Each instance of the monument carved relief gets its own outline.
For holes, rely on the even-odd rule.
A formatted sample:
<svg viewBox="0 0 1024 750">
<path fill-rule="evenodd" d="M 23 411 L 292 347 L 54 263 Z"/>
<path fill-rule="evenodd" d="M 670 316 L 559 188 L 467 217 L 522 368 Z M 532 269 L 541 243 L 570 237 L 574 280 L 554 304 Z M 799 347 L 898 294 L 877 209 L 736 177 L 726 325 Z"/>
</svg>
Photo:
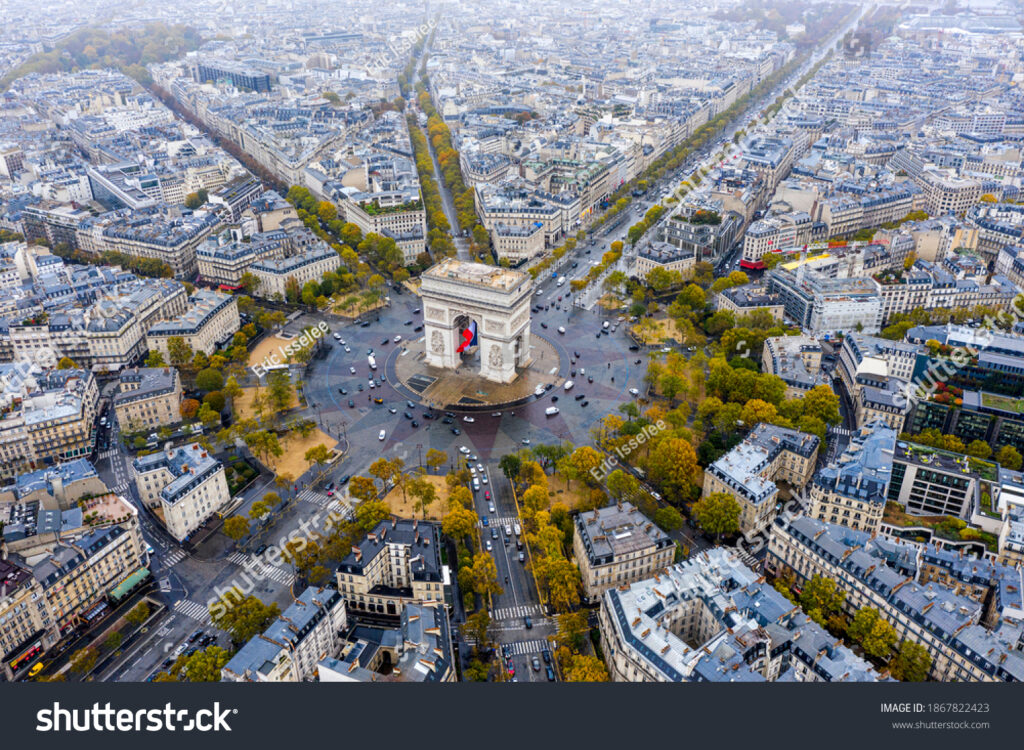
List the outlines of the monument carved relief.
<svg viewBox="0 0 1024 750">
<path fill-rule="evenodd" d="M 503 354 L 500 345 L 491 345 L 488 357 L 488 365 L 494 368 L 501 368 L 503 365 Z"/>
<path fill-rule="evenodd" d="M 436 330 L 432 332 L 430 345 L 433 352 L 437 354 L 440 354 L 444 352 L 444 337 L 441 331 Z"/>
</svg>

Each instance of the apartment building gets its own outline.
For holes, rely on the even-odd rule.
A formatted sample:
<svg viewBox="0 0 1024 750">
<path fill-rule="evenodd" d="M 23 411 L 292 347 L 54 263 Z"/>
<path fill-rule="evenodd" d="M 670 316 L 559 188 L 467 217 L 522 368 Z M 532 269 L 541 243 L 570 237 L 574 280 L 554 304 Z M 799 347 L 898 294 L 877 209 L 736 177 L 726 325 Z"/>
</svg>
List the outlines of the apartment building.
<svg viewBox="0 0 1024 750">
<path fill-rule="evenodd" d="M 171 367 L 158 368 L 134 368 L 120 372 L 118 388 L 112 399 L 115 414 L 121 429 L 135 431 L 180 423 L 181 419 L 180 408 L 182 393 L 181 383 L 177 370 Z"/>
<path fill-rule="evenodd" d="M 163 356 L 165 362 L 171 362 L 168 344 L 171 337 L 180 337 L 195 352 L 202 352 L 208 356 L 226 344 L 241 327 L 236 297 L 209 290 L 199 289 L 189 298 L 187 311 L 175 318 L 158 323 L 150 328 L 146 335 L 146 343 L 149 351 L 159 351 Z"/>
<path fill-rule="evenodd" d="M 764 285 L 754 284 L 748 284 L 723 290 L 713 298 L 713 303 L 718 310 L 724 310 L 732 312 L 737 318 L 759 310 L 766 311 L 776 321 L 782 323 L 784 315 L 784 305 L 779 294 L 768 293 Z"/>
<path fill-rule="evenodd" d="M 543 252 L 545 245 L 544 238 L 543 223 L 509 225 L 502 222 L 496 222 L 491 231 L 491 237 L 493 250 L 499 259 L 506 259 L 514 264 L 538 256 Z"/>
<path fill-rule="evenodd" d="M 731 495 L 740 504 L 739 533 L 750 536 L 762 533 L 776 516 L 779 490 L 776 482 L 781 481 L 798 490 L 803 488 L 811 478 L 820 442 L 818 436 L 766 423 L 759 423 L 741 443 L 709 466 L 704 473 L 703 494 L 724 493 Z"/>
<path fill-rule="evenodd" d="M 665 533 L 629 502 L 579 513 L 575 520 L 573 542 L 574 554 L 580 569 L 585 599 L 595 603 L 608 588 L 641 580 L 669 566 L 673 562 L 676 544 Z"/>
<path fill-rule="evenodd" d="M 323 659 L 317 664 L 317 676 L 321 683 L 345 682 L 350 683 L 430 683 L 453 682 L 457 680 L 452 647 L 452 635 L 447 612 L 443 604 L 435 601 L 417 604 L 408 602 L 403 606 L 397 627 L 385 627 L 378 624 L 359 623 L 348 632 L 341 654 Z"/>
<path fill-rule="evenodd" d="M 281 299 L 285 298 L 289 282 L 294 281 L 300 288 L 310 281 L 320 281 L 325 273 L 336 271 L 340 264 L 340 257 L 330 246 L 320 243 L 298 254 L 283 258 L 270 258 L 254 263 L 249 270 L 260 282 L 257 291 L 259 296 L 269 299 Z"/>
<path fill-rule="evenodd" d="M 345 600 L 334 587 L 307 587 L 263 633 L 252 638 L 238 650 L 222 669 L 222 680 L 228 682 L 310 682 L 316 673 L 318 662 L 340 652 L 347 623 Z"/>
<path fill-rule="evenodd" d="M 109 493 L 107 486 L 100 478 L 93 464 L 86 457 L 19 474 L 15 478 L 14 483 L 0 490 L 0 507 L 7 505 L 13 506 L 37 503 L 39 508 L 47 511 L 79 509 L 78 501 L 85 496 L 102 496 Z M 7 523 L 4 528 L 5 536 L 12 526 Z"/>
<path fill-rule="evenodd" d="M 30 567 L 18 565 L 9 559 L 0 559 L 0 653 L 3 657 L 0 663 L 0 679 L 12 681 L 29 669 L 36 660 L 59 640 L 59 633 L 47 604 L 47 600 L 40 582 L 33 576 Z"/>
<path fill-rule="evenodd" d="M 810 485 L 808 515 L 823 521 L 873 533 L 878 530 L 884 511 L 893 470 L 893 461 L 897 432 L 880 420 L 863 426 L 852 435 L 846 448 L 834 462 L 816 473 Z"/>
<path fill-rule="evenodd" d="M 197 443 L 139 457 L 133 461 L 136 488 L 141 499 L 148 507 L 153 508 L 164 523 L 169 533 L 180 542 L 184 541 L 209 518 L 231 502 L 223 465 Z"/>
<path fill-rule="evenodd" d="M 762 353 L 762 366 L 764 372 L 778 376 L 786 383 L 786 398 L 799 398 L 812 389 L 820 385 L 830 386 L 830 379 L 821 371 L 822 346 L 815 337 L 802 336 L 791 336 L 769 337 L 765 341 Z"/>
<path fill-rule="evenodd" d="M 175 278 L 192 279 L 197 274 L 196 249 L 207 236 L 216 229 L 221 220 L 215 213 L 203 211 L 187 212 L 158 205 L 151 208 L 113 214 L 111 219 L 97 224 L 92 232 L 94 242 L 99 250 L 112 250 L 136 257 L 157 259 L 165 263 L 173 270 Z"/>
<path fill-rule="evenodd" d="M 863 607 L 873 607 L 896 631 L 898 640 L 910 640 L 926 648 L 932 660 L 930 678 L 941 681 L 1019 682 L 1024 679 L 1024 657 L 1017 648 L 1020 618 L 1024 615 L 1020 568 L 1001 568 L 999 585 L 993 587 L 996 627 L 984 627 L 985 605 L 942 583 L 921 564 L 921 549 L 918 545 L 877 536 L 803 516 L 790 518 L 779 518 L 772 526 L 765 566 L 776 575 L 793 574 L 801 586 L 816 575 L 832 580 L 846 594 L 842 608 L 850 616 Z M 982 570 L 983 561 L 962 557 L 963 565 L 949 566 L 949 572 Z"/>
<path fill-rule="evenodd" d="M 202 281 L 213 284 L 223 284 L 238 287 L 244 274 L 249 271 L 251 266 L 263 260 L 283 257 L 291 247 L 291 239 L 289 233 L 281 229 L 245 236 L 240 228 L 235 227 L 207 238 L 196 250 L 197 266 L 199 276 Z"/>
<path fill-rule="evenodd" d="M 448 589 L 447 568 L 440 563 L 439 525 L 424 521 L 401 519 L 384 520 L 358 544 L 339 566 L 337 573 L 338 590 L 345 599 L 351 614 L 373 614 L 398 616 L 407 603 L 444 602 Z"/>
<path fill-rule="evenodd" d="M 602 651 L 612 680 L 630 682 L 878 682 L 884 679 L 873 667 L 812 621 L 756 573 L 742 564 L 731 550 L 717 546 L 648 579 L 609 589 L 603 594 L 599 616 Z"/>
<path fill-rule="evenodd" d="M 838 279 L 828 278 L 802 266 L 794 272 L 781 268 L 772 269 L 765 275 L 765 284 L 769 293 L 779 295 L 784 307 L 786 317 L 794 321 L 806 334 L 816 336 L 854 331 L 877 332 L 882 328 L 883 312 L 878 282 L 871 278 L 854 278 Z"/>
<path fill-rule="evenodd" d="M 643 245 L 638 251 L 634 266 L 634 273 L 638 278 L 646 279 L 653 269 L 660 269 L 667 272 L 678 272 L 685 279 L 692 278 L 695 268 L 696 256 L 692 250 L 680 248 L 668 243 L 655 241 Z"/>
<path fill-rule="evenodd" d="M 95 443 L 95 423 L 99 397 L 96 381 L 91 372 L 82 370 L 44 370 L 32 362 L 0 364 L 0 379 L 3 383 L 3 391 L 0 396 L 0 475 L 9 476 L 56 462 L 69 461 L 92 454 Z"/>
</svg>

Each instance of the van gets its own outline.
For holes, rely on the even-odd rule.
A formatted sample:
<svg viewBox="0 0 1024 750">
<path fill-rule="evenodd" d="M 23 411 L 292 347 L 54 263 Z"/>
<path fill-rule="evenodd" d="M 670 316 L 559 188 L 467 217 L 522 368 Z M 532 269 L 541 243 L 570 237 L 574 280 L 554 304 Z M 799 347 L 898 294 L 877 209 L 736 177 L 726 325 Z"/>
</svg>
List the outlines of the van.
<svg viewBox="0 0 1024 750">
<path fill-rule="evenodd" d="M 545 411 L 546 416 L 550 417 L 558 414 L 560 410 L 556 407 L 548 407 Z"/>
<path fill-rule="evenodd" d="M 564 390 L 566 391 L 570 391 L 572 389 L 574 385 L 574 381 L 570 380 L 565 382 L 564 386 Z"/>
</svg>

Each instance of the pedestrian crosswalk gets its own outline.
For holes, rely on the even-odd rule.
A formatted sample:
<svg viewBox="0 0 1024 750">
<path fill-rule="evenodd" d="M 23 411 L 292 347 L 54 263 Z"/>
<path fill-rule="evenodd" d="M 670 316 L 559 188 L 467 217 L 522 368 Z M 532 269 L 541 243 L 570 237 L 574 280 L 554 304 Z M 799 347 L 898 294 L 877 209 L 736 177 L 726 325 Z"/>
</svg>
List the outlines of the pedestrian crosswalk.
<svg viewBox="0 0 1024 750">
<path fill-rule="evenodd" d="M 519 519 L 516 517 L 488 517 L 488 526 L 497 526 L 502 528 L 506 525 L 512 526 L 514 523 L 518 523 Z M 479 525 L 482 527 L 482 520 Z"/>
<path fill-rule="evenodd" d="M 121 495 L 127 495 L 131 486 L 130 482 L 125 481 L 111 488 L 111 490 L 114 494 Z"/>
<path fill-rule="evenodd" d="M 513 656 L 530 654 L 535 653 L 540 653 L 551 648 L 551 644 L 546 640 L 540 639 L 522 642 L 515 642 L 508 645 Z"/>
<path fill-rule="evenodd" d="M 102 451 L 98 454 L 98 459 L 106 459 L 110 458 L 119 453 L 118 449 L 110 449 Z"/>
<path fill-rule="evenodd" d="M 160 558 L 163 565 L 168 568 L 172 567 L 182 560 L 187 557 L 187 553 L 180 548 L 174 548 Z"/>
<path fill-rule="evenodd" d="M 299 499 L 322 508 L 327 508 L 334 504 L 334 499 L 329 497 L 325 494 L 309 489 L 304 489 L 298 495 Z"/>
<path fill-rule="evenodd" d="M 523 605 L 511 607 L 498 608 L 493 611 L 492 618 L 497 621 L 520 618 L 527 616 L 539 616 L 543 613 L 540 605 L 535 604 L 531 605 Z"/>
<path fill-rule="evenodd" d="M 267 578 L 285 586 L 290 586 L 294 579 L 294 573 L 271 565 L 257 558 L 248 556 L 236 551 L 228 555 L 229 561 L 250 571 L 255 575 L 262 578 Z"/>
<path fill-rule="evenodd" d="M 212 624 L 208 608 L 204 605 L 188 599 L 183 599 L 175 602 L 173 606 L 175 612 L 205 624 Z"/>
<path fill-rule="evenodd" d="M 828 431 L 832 434 L 848 436 L 852 434 L 853 431 L 847 428 L 841 427 L 830 427 Z"/>
</svg>

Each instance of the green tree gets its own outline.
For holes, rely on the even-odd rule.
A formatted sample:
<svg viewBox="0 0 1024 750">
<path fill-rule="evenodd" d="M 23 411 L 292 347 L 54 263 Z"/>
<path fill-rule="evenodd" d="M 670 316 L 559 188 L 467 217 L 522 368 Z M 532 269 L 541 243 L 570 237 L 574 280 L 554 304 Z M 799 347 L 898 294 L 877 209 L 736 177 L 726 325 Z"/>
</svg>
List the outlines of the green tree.
<svg viewBox="0 0 1024 750">
<path fill-rule="evenodd" d="M 731 494 L 723 492 L 716 492 L 703 497 L 693 506 L 693 514 L 698 523 L 705 532 L 719 536 L 735 534 L 739 529 L 740 505 Z"/>
<path fill-rule="evenodd" d="M 308 449 L 304 455 L 304 458 L 308 463 L 317 465 L 318 470 L 318 474 L 322 473 L 322 467 L 329 461 L 330 455 L 330 451 L 327 446 L 321 443 Z"/>
<path fill-rule="evenodd" d="M 91 646 L 77 650 L 70 658 L 69 663 L 71 671 L 80 676 L 86 676 L 95 666 L 99 656 L 98 650 Z"/>
<path fill-rule="evenodd" d="M 221 678 L 221 671 L 231 659 L 231 652 L 217 645 L 212 645 L 205 649 L 197 651 L 189 657 L 183 671 L 188 681 L 192 683 L 207 682 L 219 682 Z"/>
<path fill-rule="evenodd" d="M 277 603 L 265 604 L 255 597 L 250 595 L 228 607 L 223 606 L 211 608 L 211 619 L 215 626 L 231 634 L 232 641 L 237 644 L 244 643 L 265 630 L 268 625 L 280 615 L 280 610 Z"/>
<path fill-rule="evenodd" d="M 369 499 L 359 504 L 355 509 L 355 514 L 356 522 L 360 530 L 364 533 L 371 531 L 382 521 L 386 519 L 390 516 L 390 509 L 383 500 Z"/>
<path fill-rule="evenodd" d="M 224 378 L 223 373 L 218 370 L 211 368 L 207 368 L 198 372 L 196 376 L 196 388 L 205 393 L 213 391 L 218 391 L 222 389 L 224 385 Z"/>
<path fill-rule="evenodd" d="M 254 520 L 259 520 L 270 513 L 270 506 L 262 500 L 259 500 L 254 502 L 250 508 L 249 517 Z"/>
<path fill-rule="evenodd" d="M 137 627 L 142 625 L 150 616 L 150 608 L 147 602 L 144 601 L 139 603 L 131 610 L 125 616 L 126 621 L 132 625 Z"/>
<path fill-rule="evenodd" d="M 249 531 L 249 521 L 243 516 L 232 516 L 225 521 L 222 528 L 225 534 L 230 538 L 236 542 L 248 535 Z"/>
<path fill-rule="evenodd" d="M 810 618 L 823 627 L 827 624 L 829 618 L 841 612 L 845 599 L 845 592 L 840 589 L 835 581 L 815 574 L 811 579 L 806 582 L 799 597 L 799 602 Z"/>
<path fill-rule="evenodd" d="M 682 528 L 684 521 L 683 517 L 676 508 L 669 506 L 664 506 L 655 511 L 652 519 L 658 527 L 667 532 L 674 531 Z"/>
<path fill-rule="evenodd" d="M 1000 448 L 996 455 L 996 460 L 1001 466 L 1015 471 L 1020 469 L 1022 465 L 1022 456 L 1018 450 L 1013 446 L 1009 445 L 1005 445 Z"/>
<path fill-rule="evenodd" d="M 909 640 L 905 640 L 900 643 L 898 652 L 889 663 L 890 672 L 895 679 L 910 682 L 923 682 L 927 679 L 931 669 L 932 660 L 930 654 L 926 648 L 915 642 Z"/>
<path fill-rule="evenodd" d="M 990 445 L 986 442 L 977 438 L 971 442 L 967 447 L 967 454 L 982 459 L 988 459 L 992 454 L 992 450 Z"/>
<path fill-rule="evenodd" d="M 105 648 L 110 651 L 116 651 L 120 646 L 123 641 L 123 634 L 119 631 L 114 630 L 110 633 L 104 641 Z"/>
<path fill-rule="evenodd" d="M 463 631 L 467 637 L 475 641 L 475 648 L 478 652 L 486 649 L 491 642 L 490 628 L 491 624 L 491 619 L 487 609 L 481 609 L 471 615 L 467 616 Z"/>
<path fill-rule="evenodd" d="M 870 607 L 861 607 L 855 614 L 847 629 L 848 636 L 856 642 L 860 644 L 867 654 L 876 658 L 888 657 L 897 638 L 894 628 L 880 616 L 878 610 Z"/>
</svg>

